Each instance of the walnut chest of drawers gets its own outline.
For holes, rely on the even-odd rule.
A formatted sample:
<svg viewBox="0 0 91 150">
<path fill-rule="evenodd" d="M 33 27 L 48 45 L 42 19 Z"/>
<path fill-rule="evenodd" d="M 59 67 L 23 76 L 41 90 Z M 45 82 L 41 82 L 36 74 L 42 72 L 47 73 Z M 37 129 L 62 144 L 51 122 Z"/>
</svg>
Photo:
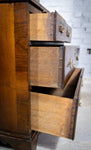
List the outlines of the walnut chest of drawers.
<svg viewBox="0 0 91 150">
<path fill-rule="evenodd" d="M 5 144 L 9 144 L 16 150 L 36 150 L 37 140 L 39 132 L 47 133 L 49 134 L 67 138 L 74 139 L 76 122 L 77 110 L 78 108 L 81 82 L 83 74 L 83 69 L 76 68 L 78 61 L 79 51 L 79 47 L 73 46 L 64 46 L 64 42 L 71 42 L 71 28 L 61 16 L 56 12 L 51 13 L 45 8 L 40 4 L 34 0 L 0 0 L 0 141 Z"/>
</svg>

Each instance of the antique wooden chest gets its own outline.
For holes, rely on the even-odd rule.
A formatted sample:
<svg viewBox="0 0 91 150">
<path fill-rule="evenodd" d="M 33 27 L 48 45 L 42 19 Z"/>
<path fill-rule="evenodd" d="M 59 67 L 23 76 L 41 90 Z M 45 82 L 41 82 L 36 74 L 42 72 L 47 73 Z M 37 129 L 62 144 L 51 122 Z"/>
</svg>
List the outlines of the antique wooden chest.
<svg viewBox="0 0 91 150">
<path fill-rule="evenodd" d="M 29 14 L 32 13 L 48 12 L 44 7 L 34 0 L 0 0 L 0 141 L 4 143 L 4 144 L 8 144 L 12 146 L 15 150 L 35 150 L 37 144 L 38 132 L 35 132 L 31 130 L 30 123 L 31 122 L 30 117 L 30 107 L 29 84 L 29 80 L 28 76 L 30 76 L 28 73 L 28 64 L 28 58 L 29 40 L 30 42 L 29 34 L 30 30 L 29 25 Z"/>
<path fill-rule="evenodd" d="M 64 87 L 64 86 L 69 78 L 74 69 L 77 65 L 78 63 L 79 51 L 79 47 L 75 46 L 59 46 L 61 47 L 54 46 L 56 47 L 50 46 L 44 46 L 36 47 L 38 46 L 33 46 L 31 47 L 30 48 L 30 79 L 30 85 L 34 86 L 51 87 L 57 88 L 60 87 Z"/>
<path fill-rule="evenodd" d="M 67 42 L 71 42 L 71 28 L 66 22 L 57 12 L 52 12 L 54 13 L 47 13 L 41 14 L 43 13 L 35 14 L 30 14 L 30 40 L 33 41 L 54 41 Z"/>
<path fill-rule="evenodd" d="M 37 140 L 39 132 L 47 133 L 52 135 L 61 136 L 72 139 L 74 139 L 75 128 L 76 122 L 77 109 L 78 107 L 80 90 L 83 73 L 83 69 L 77 69 L 76 66 L 78 62 L 79 48 L 77 47 L 64 46 L 63 42 L 71 42 L 71 29 L 64 19 L 56 12 L 55 13 L 51 13 L 45 8 L 35 0 L 0 0 L 0 141 L 5 144 L 9 144 L 16 150 L 36 150 Z M 44 45 L 35 46 L 30 43 L 35 41 L 39 42 L 42 41 Z M 48 46 L 44 43 L 48 41 Z"/>
</svg>

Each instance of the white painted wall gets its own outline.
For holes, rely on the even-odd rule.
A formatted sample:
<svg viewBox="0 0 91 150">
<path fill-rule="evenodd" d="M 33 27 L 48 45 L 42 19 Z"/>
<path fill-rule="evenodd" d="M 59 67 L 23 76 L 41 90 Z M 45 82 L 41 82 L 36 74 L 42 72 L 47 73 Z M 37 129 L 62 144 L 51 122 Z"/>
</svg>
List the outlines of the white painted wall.
<svg viewBox="0 0 91 150">
<path fill-rule="evenodd" d="M 84 67 L 85 69 L 84 77 L 86 77 L 91 78 L 91 53 L 90 56 L 87 52 L 87 48 L 91 48 L 91 0 L 46 0 L 40 0 L 40 3 L 50 11 L 54 11 L 57 10 L 60 15 L 64 17 L 64 18 L 70 26 L 71 24 L 72 30 L 72 45 L 80 45 L 81 50 L 80 51 L 80 56 L 79 67 Z"/>
</svg>

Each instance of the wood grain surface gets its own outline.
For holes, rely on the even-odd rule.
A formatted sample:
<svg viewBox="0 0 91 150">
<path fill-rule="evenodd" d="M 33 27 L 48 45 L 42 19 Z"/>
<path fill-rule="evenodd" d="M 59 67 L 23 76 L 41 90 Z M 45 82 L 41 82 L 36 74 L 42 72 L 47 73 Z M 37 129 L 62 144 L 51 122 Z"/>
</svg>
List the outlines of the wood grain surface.
<svg viewBox="0 0 91 150">
<path fill-rule="evenodd" d="M 80 69 L 79 67 L 80 75 L 78 80 L 78 84 L 77 84 L 75 92 L 74 97 L 72 108 L 72 113 L 71 117 L 72 115 L 71 120 L 70 132 L 70 136 L 74 141 L 75 136 L 76 126 L 77 115 L 79 103 L 80 97 L 80 93 L 82 82 L 83 75 L 84 71 L 84 69 Z"/>
<path fill-rule="evenodd" d="M 64 73 L 63 78 L 64 84 L 63 82 L 64 85 L 64 87 L 67 82 L 70 76 L 76 67 L 78 66 L 79 60 L 77 60 L 77 56 L 79 59 L 79 54 L 80 50 L 78 46 L 64 46 Z"/>
<path fill-rule="evenodd" d="M 15 71 L 16 73 L 15 66 L 15 48 L 14 31 L 14 5 L 12 4 L 0 4 L 0 130 L 15 132 L 17 131 L 17 112 L 16 95 L 16 78 Z"/>
<path fill-rule="evenodd" d="M 42 14 L 44 13 L 39 14 L 41 13 L 35 14 L 30 14 L 30 40 L 33 41 L 55 41 L 66 42 L 70 42 L 71 40 L 71 29 L 67 24 L 65 20 L 56 12 L 52 13 L 54 12 L 50 13 L 48 13 Z M 70 36 L 68 38 L 66 34 L 67 30 L 68 28 L 70 32 Z M 60 33 L 59 28 L 61 25 L 63 29 L 63 32 L 61 32 Z"/>
<path fill-rule="evenodd" d="M 60 16 L 55 10 L 54 16 L 55 14 L 55 23 L 54 30 L 55 32 L 54 33 L 55 37 L 54 35 L 54 40 L 59 41 L 66 42 L 70 43 L 71 42 L 71 31 L 72 33 L 71 29 L 72 30 L 70 26 L 69 26 L 63 18 L 64 17 Z M 68 38 L 67 36 L 67 32 L 66 34 L 67 30 L 68 29 L 70 33 L 70 35 Z M 63 32 L 59 32 L 59 28 L 61 25 Z"/>
<path fill-rule="evenodd" d="M 77 67 L 79 60 L 75 59 L 78 57 L 79 57 L 79 53 L 80 51 L 79 47 L 75 46 L 65 46 L 64 48 L 65 54 L 64 63 L 65 61 L 65 65 L 64 68 L 65 66 L 65 71 L 64 78 L 66 79 L 67 76 L 70 71 Z M 71 58 L 73 62 L 71 62 L 73 63 L 69 65 L 69 63 L 71 60 Z"/>
<path fill-rule="evenodd" d="M 13 136 L 8 136 L 0 134 L 0 143 L 1 141 L 0 146 L 7 145 L 11 146 L 10 150 L 12 148 L 15 150 L 36 150 L 38 135 L 37 131 L 36 134 L 34 133 L 31 138 L 30 140 L 25 139 L 27 140 L 25 140 L 21 138 L 11 137 Z"/>
<path fill-rule="evenodd" d="M 29 61 L 28 57 L 29 39 L 29 11 L 30 9 L 33 14 L 34 12 L 38 8 L 39 11 L 46 11 L 39 3 L 37 7 L 37 2 L 31 1 L 33 5 L 34 3 L 33 8 L 35 4 L 35 8 L 34 10 L 30 8 L 29 10 L 30 5 L 26 2 L 10 3 L 12 1 L 2 1 L 0 0 L 0 140 L 2 143 L 11 145 L 12 148 L 17 149 L 32 150 L 36 150 L 37 140 L 38 136 L 37 132 L 32 132 L 30 129 L 30 100 L 28 88 L 29 82 L 29 77 L 28 79 L 29 73 L 29 67 L 28 65 Z"/>
<path fill-rule="evenodd" d="M 30 47 L 30 74 L 31 78 L 30 83 L 33 87 L 34 86 L 51 87 L 56 88 L 60 87 L 64 88 L 64 87 L 69 79 L 72 73 L 77 66 L 77 65 L 79 61 L 75 59 L 79 56 L 79 48 L 76 46 L 62 46 L 56 47 L 50 46 L 46 45 L 48 46 L 36 46 Z"/>
<path fill-rule="evenodd" d="M 47 133 L 53 135 L 67 137 L 69 137 L 70 124 L 71 120 L 71 112 L 72 104 L 73 100 L 72 99 L 64 98 L 59 97 L 50 95 L 36 93 L 32 92 L 31 95 L 31 129 L 37 131 Z"/>
<path fill-rule="evenodd" d="M 31 75 L 30 85 L 38 86 L 51 87 L 59 87 L 61 85 L 62 75 L 62 62 L 63 61 L 59 61 L 59 59 L 61 60 L 62 58 L 62 50 L 58 47 L 30 47 L 30 77 Z M 61 72 L 60 70 L 61 68 Z"/>
<path fill-rule="evenodd" d="M 29 82 L 28 79 L 28 43 L 29 39 L 28 30 L 29 29 L 28 26 L 29 21 L 28 12 L 28 3 L 15 3 L 14 6 L 14 15 L 15 21 L 14 19 L 15 33 L 15 55 L 16 73 L 16 96 L 17 114 L 17 132 L 22 134 L 29 135 L 30 133 L 29 129 L 30 123 L 29 115 L 30 115 L 29 107 L 30 105 L 29 100 L 28 83 Z"/>
<path fill-rule="evenodd" d="M 41 14 L 43 13 L 39 14 L 41 13 L 37 14 L 30 14 L 30 40 L 39 41 L 53 41 L 54 31 L 53 33 L 54 29 L 54 13 L 47 13 Z"/>
<path fill-rule="evenodd" d="M 0 46 L 1 44 L 0 51 L 0 101 L 0 130 L 12 133 L 17 136 L 23 136 L 21 137 L 29 136 L 30 134 L 30 128 L 29 130 L 30 124 L 30 117 L 29 119 L 30 111 L 29 109 L 30 105 L 30 101 L 28 89 L 28 43 L 29 39 L 28 30 L 28 4 L 26 3 L 14 3 L 16 4 L 11 3 L 11 4 L 6 3 L 4 4 L 0 4 Z"/>
<path fill-rule="evenodd" d="M 31 93 L 31 129 L 41 132 L 46 133 L 53 135 L 66 137 L 67 138 L 74 139 L 75 134 L 76 122 L 77 111 L 79 98 L 79 94 L 81 86 L 82 74 L 82 69 L 77 69 L 77 67 L 71 76 L 64 89 L 56 89 L 51 91 L 51 94 L 50 92 L 45 94 L 42 93 L 41 88 L 39 92 L 35 91 L 29 93 Z"/>
<path fill-rule="evenodd" d="M 49 88 L 37 86 L 32 86 L 32 92 L 36 92 L 50 95 L 54 95 L 62 97 L 72 98 L 73 100 L 75 92 L 78 80 L 80 72 L 81 72 L 81 69 L 80 68 L 76 68 L 73 72 L 69 79 L 64 88 L 60 87 L 61 88 Z"/>
</svg>

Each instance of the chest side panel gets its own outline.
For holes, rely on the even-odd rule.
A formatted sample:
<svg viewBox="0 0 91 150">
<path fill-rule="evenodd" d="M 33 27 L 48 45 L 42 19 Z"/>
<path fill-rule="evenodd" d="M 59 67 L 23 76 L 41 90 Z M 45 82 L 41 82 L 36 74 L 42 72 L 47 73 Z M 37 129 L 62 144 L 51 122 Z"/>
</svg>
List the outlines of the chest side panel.
<svg viewBox="0 0 91 150">
<path fill-rule="evenodd" d="M 29 24 L 28 19 L 28 4 L 26 3 L 15 3 L 14 6 L 14 15 L 15 21 L 14 19 L 15 31 L 15 54 L 16 72 L 16 92 L 17 98 L 16 96 L 17 112 L 17 131 L 20 133 L 27 135 L 29 134 L 29 126 L 30 122 L 29 117 L 29 107 L 30 103 L 29 101 L 28 84 L 28 22 Z"/>
<path fill-rule="evenodd" d="M 15 50 L 14 33 L 14 5 L 12 4 L 0 4 L 0 130 L 9 131 L 13 132 L 17 130 L 17 113 L 16 96 L 16 85 L 15 68 Z"/>
</svg>

